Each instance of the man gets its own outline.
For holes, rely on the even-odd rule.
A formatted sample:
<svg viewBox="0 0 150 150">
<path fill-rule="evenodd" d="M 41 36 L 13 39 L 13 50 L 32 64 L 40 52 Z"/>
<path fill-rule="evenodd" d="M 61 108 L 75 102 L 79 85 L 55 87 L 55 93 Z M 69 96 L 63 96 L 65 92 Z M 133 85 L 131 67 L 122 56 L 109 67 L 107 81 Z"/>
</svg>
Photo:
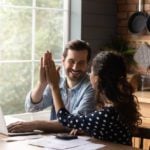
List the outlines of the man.
<svg viewBox="0 0 150 150">
<path fill-rule="evenodd" d="M 59 86 L 62 98 L 66 108 L 70 113 L 77 114 L 86 114 L 91 112 L 95 109 L 94 92 L 91 86 L 88 75 L 86 73 L 88 65 L 91 55 L 91 49 L 89 45 L 84 41 L 78 40 L 74 40 L 67 43 L 63 53 L 62 62 L 65 74 L 65 77 L 60 77 L 60 81 Z M 36 129 L 41 130 L 48 132 L 64 132 L 64 128 L 61 124 L 60 125 L 56 119 L 56 113 L 54 109 L 51 91 L 47 81 L 46 78 L 44 65 L 43 65 L 46 58 L 46 52 L 42 58 L 41 57 L 40 72 L 40 79 L 37 85 L 33 90 L 29 92 L 26 98 L 25 106 L 26 110 L 30 112 L 42 110 L 47 107 L 50 106 L 52 107 L 50 121 L 46 121 L 40 120 L 42 121 L 21 122 L 15 123 L 8 126 L 8 130 L 11 132 L 22 132 L 31 131 Z"/>
</svg>

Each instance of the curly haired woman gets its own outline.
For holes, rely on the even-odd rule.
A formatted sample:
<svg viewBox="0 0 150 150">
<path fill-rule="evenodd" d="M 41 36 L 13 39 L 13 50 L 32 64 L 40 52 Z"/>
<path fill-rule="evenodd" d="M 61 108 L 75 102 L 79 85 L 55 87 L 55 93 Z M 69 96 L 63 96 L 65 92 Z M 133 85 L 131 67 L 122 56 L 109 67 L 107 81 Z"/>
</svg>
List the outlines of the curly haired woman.
<svg viewBox="0 0 150 150">
<path fill-rule="evenodd" d="M 81 130 L 98 139 L 103 140 L 129 145 L 133 144 L 132 143 L 132 133 L 136 127 L 141 123 L 140 114 L 138 111 L 138 105 L 136 97 L 133 95 L 133 91 L 132 86 L 128 83 L 127 78 L 126 66 L 124 60 L 122 56 L 116 53 L 109 51 L 102 51 L 97 54 L 93 60 L 91 68 L 90 80 L 93 88 L 96 90 L 96 97 L 98 104 L 97 110 L 90 114 L 86 115 L 73 115 L 68 112 L 65 108 L 61 98 L 58 83 L 59 78 L 56 70 L 55 65 L 52 59 L 47 59 L 45 64 L 46 76 L 48 79 L 53 95 L 55 108 L 57 113 L 58 119 L 63 125 L 68 127 Z M 51 58 L 50 53 L 47 53 L 48 57 L 46 58 Z"/>
</svg>

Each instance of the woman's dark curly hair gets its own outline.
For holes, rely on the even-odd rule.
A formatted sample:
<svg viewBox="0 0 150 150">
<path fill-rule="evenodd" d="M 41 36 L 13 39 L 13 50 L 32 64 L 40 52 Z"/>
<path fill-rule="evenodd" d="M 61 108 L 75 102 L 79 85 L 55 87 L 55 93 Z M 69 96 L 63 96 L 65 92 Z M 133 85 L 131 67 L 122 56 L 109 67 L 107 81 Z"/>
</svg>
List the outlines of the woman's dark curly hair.
<svg viewBox="0 0 150 150">
<path fill-rule="evenodd" d="M 109 51 L 101 51 L 101 52 L 97 54 L 95 58 L 93 59 L 92 66 L 93 73 L 99 77 L 99 82 L 97 83 L 96 96 L 97 99 L 99 103 L 98 103 L 100 107 L 103 107 L 107 100 L 111 101 L 116 109 L 117 109 L 120 115 L 121 119 L 134 128 L 135 127 L 139 124 L 141 123 L 140 115 L 141 117 L 141 115 L 138 110 L 138 103 L 137 99 L 133 94 L 134 90 L 130 84 L 127 80 L 127 76 L 126 65 L 124 61 L 124 58 L 119 54 L 115 52 Z M 103 92 L 107 99 L 101 99 L 100 96 Z"/>
</svg>

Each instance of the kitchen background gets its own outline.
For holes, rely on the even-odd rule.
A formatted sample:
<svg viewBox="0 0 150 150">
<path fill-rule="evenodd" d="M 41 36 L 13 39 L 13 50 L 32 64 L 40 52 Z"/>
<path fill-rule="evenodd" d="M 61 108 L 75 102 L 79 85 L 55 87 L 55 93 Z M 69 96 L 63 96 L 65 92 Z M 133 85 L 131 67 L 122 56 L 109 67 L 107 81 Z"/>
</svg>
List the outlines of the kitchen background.
<svg viewBox="0 0 150 150">
<path fill-rule="evenodd" d="M 120 36 L 128 40 L 133 48 L 138 48 L 142 43 L 146 42 L 150 44 L 150 32 L 146 29 L 141 33 L 135 34 L 131 33 L 128 29 L 128 21 L 131 15 L 137 11 L 138 11 L 139 4 L 139 0 L 88 0 L 82 0 L 83 5 L 82 6 L 82 25 L 81 29 L 82 33 L 81 32 L 82 39 L 89 41 L 94 51 L 94 53 L 98 51 L 103 45 L 107 43 L 115 37 Z M 150 15 L 150 0 L 143 0 L 140 2 L 144 4 L 141 7 L 146 13 Z"/>
</svg>

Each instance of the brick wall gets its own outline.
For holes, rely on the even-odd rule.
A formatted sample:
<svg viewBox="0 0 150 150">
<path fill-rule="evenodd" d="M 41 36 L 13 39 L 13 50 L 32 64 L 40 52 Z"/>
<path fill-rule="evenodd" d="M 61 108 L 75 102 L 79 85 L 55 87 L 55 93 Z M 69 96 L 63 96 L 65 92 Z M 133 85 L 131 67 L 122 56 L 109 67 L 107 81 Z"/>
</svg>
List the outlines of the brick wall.
<svg viewBox="0 0 150 150">
<path fill-rule="evenodd" d="M 135 34 L 131 33 L 128 29 L 128 20 L 132 14 L 139 10 L 138 9 L 139 0 L 117 0 L 117 20 L 118 24 L 117 25 L 117 29 L 118 35 L 122 36 L 123 37 L 129 41 L 132 47 L 137 48 L 135 47 L 139 47 L 140 44 L 144 42 L 146 42 L 150 44 L 150 30 L 149 32 L 146 28 L 142 33 Z M 142 0 L 143 6 L 140 7 L 150 16 L 150 0 Z"/>
</svg>

